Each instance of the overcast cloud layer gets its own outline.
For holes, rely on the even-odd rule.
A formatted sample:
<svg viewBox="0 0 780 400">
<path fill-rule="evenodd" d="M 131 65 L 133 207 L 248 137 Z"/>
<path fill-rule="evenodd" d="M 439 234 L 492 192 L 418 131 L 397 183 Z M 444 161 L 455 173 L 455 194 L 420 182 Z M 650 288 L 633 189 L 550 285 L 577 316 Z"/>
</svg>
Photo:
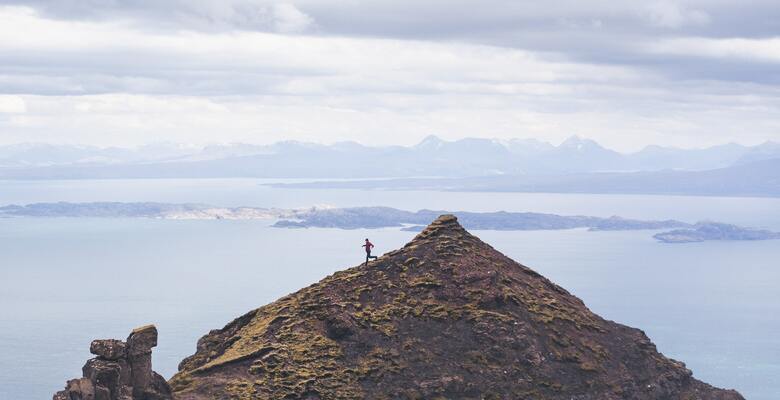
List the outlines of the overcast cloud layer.
<svg viewBox="0 0 780 400">
<path fill-rule="evenodd" d="M 651 143 L 695 148 L 732 141 L 748 144 L 780 139 L 780 3 L 774 1 L 676 0 L 646 1 L 389 1 L 301 1 L 275 2 L 255 0 L 192 1 L 116 0 L 0 1 L 0 144 L 22 142 L 74 143 L 127 146 L 163 140 L 188 143 L 237 142 L 266 143 L 288 139 L 327 142 L 354 140 L 368 144 L 412 144 L 430 133 L 451 139 L 466 137 L 534 137 L 556 143 L 575 133 L 621 150 L 634 150 Z"/>
</svg>

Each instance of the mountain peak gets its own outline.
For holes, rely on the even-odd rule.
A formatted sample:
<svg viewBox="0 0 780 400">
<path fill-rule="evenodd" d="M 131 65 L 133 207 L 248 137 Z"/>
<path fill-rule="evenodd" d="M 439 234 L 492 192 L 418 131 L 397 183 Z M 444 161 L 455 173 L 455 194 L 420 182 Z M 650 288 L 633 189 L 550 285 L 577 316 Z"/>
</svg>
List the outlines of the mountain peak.
<svg viewBox="0 0 780 400">
<path fill-rule="evenodd" d="M 737 392 L 717 389 L 694 379 L 682 363 L 663 357 L 642 331 L 605 320 L 590 311 L 580 299 L 528 268 L 512 260 L 463 229 L 454 215 L 441 215 L 404 247 L 383 255 L 374 262 L 337 272 L 317 283 L 250 312 L 199 339 L 196 353 L 184 360 L 170 382 L 178 399 L 196 400 L 218 398 L 291 399 L 479 398 L 610 399 L 631 398 L 635 400 L 701 398 L 724 400 L 743 399 Z"/>
<path fill-rule="evenodd" d="M 438 148 L 442 146 L 446 142 L 434 134 L 432 134 L 427 136 L 416 145 L 413 147 L 416 149 L 430 150 Z"/>
<path fill-rule="evenodd" d="M 410 243 L 420 242 L 435 236 L 444 236 L 448 234 L 453 235 L 463 235 L 469 233 L 460 225 L 456 216 L 451 214 L 445 214 L 440 216 L 431 223 L 418 234 Z"/>
<path fill-rule="evenodd" d="M 602 148 L 598 143 L 591 139 L 581 137 L 577 135 L 572 135 L 562 142 L 558 147 L 561 148 L 570 148 L 581 149 L 587 147 Z"/>
<path fill-rule="evenodd" d="M 465 252 L 472 251 L 481 244 L 485 244 L 466 231 L 460 224 L 456 216 L 451 214 L 445 214 L 438 217 L 426 227 L 408 243 L 402 248 L 394 252 L 387 253 L 389 257 L 398 254 L 406 254 L 413 257 L 422 258 L 439 259 L 436 261 L 441 261 L 450 256 L 458 256 Z"/>
</svg>

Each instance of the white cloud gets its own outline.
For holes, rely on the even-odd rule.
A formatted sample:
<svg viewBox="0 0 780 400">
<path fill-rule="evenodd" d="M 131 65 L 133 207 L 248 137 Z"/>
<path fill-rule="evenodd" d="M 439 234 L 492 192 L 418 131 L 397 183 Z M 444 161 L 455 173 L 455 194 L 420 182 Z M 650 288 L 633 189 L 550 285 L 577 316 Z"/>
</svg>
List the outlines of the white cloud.
<svg viewBox="0 0 780 400">
<path fill-rule="evenodd" d="M 705 12 L 700 10 L 687 8 L 686 6 L 672 1 L 656 1 L 648 3 L 645 7 L 646 16 L 651 24 L 661 27 L 668 28 L 680 28 L 687 25 L 703 25 L 710 22 L 710 16 Z"/>
<path fill-rule="evenodd" d="M 17 53 L 8 61 L 20 64 L 15 73 L 0 77 L 0 83 L 11 84 L 10 80 L 35 82 L 32 88 L 44 86 L 49 80 L 52 92 L 72 90 L 73 94 L 113 91 L 174 94 L 196 93 L 241 94 L 274 93 L 302 95 L 350 93 L 473 91 L 477 93 L 519 94 L 566 90 L 548 86 L 557 82 L 586 81 L 621 82 L 641 79 L 637 73 L 626 67 L 590 64 L 548 59 L 536 53 L 522 50 L 470 44 L 387 39 L 301 36 L 292 36 L 255 32 L 233 32 L 209 33 L 188 31 L 169 33 L 138 31 L 126 25 L 111 23 L 52 21 L 40 18 L 28 10 L 14 10 L 0 14 L 0 53 Z M 32 33 L 18 37 L 24 26 Z"/>
<path fill-rule="evenodd" d="M 0 113 L 13 114 L 25 113 L 27 109 L 25 101 L 20 96 L 12 95 L 0 95 Z"/>
<path fill-rule="evenodd" d="M 246 141 L 260 144 L 286 139 L 323 141 L 354 140 L 370 144 L 413 143 L 431 132 L 452 139 L 466 136 L 507 138 L 535 136 L 555 143 L 572 134 L 587 135 L 615 148 L 630 150 L 649 143 L 695 146 L 739 140 L 752 143 L 780 137 L 777 120 L 780 98 L 776 85 L 759 82 L 747 85 L 713 79 L 677 79 L 639 62 L 593 62 L 569 53 L 480 44 L 476 41 L 370 37 L 357 35 L 315 35 L 323 26 L 299 3 L 256 2 L 257 7 L 242 8 L 253 1 L 226 2 L 192 2 L 185 17 L 200 20 L 184 29 L 151 29 L 123 13 L 121 18 L 55 19 L 25 7 L 0 7 L 0 90 L 14 105 L 0 107 L 25 112 L 9 117 L 0 115 L 0 142 L 42 141 L 114 145 L 132 145 L 161 140 L 194 143 Z M 630 57 L 664 61 L 690 55 L 776 61 L 777 39 L 643 38 L 632 38 Z M 660 10 L 657 22 L 682 35 L 686 27 L 700 26 L 693 5 Z M 599 16 L 579 5 L 571 28 L 611 33 L 615 20 L 608 11 Z M 189 29 L 210 18 L 225 29 Z M 625 14 L 627 6 L 603 2 L 601 9 Z M 261 25 L 264 29 L 233 28 Z"/>
<path fill-rule="evenodd" d="M 292 4 L 288 3 L 281 3 L 273 5 L 273 14 L 275 18 L 275 27 L 277 32 L 286 33 L 295 33 L 302 32 L 309 28 L 314 24 L 314 20 L 308 15 L 302 12 Z"/>
<path fill-rule="evenodd" d="M 647 49 L 652 52 L 663 54 L 730 59 L 742 59 L 762 61 L 775 63 L 780 62 L 780 37 L 756 39 L 736 38 L 715 39 L 709 38 L 678 38 L 665 40 L 650 44 Z"/>
<path fill-rule="evenodd" d="M 80 143 L 103 145 L 133 145 L 162 140 L 202 145 L 215 142 L 234 142 L 267 143 L 288 139 L 324 142 L 351 140 L 374 145 L 387 144 L 413 144 L 431 132 L 451 140 L 467 136 L 503 138 L 535 137 L 557 143 L 572 134 L 591 137 L 606 145 L 622 150 L 635 150 L 649 143 L 696 147 L 732 141 L 755 143 L 774 137 L 780 128 L 775 118 L 780 101 L 776 93 L 764 93 L 749 86 L 731 93 L 727 90 L 717 96 L 703 96 L 700 89 L 694 86 L 672 91 L 666 89 L 614 88 L 587 84 L 559 97 L 497 96 L 493 94 L 455 93 L 428 94 L 423 96 L 408 94 L 388 94 L 372 99 L 362 96 L 251 96 L 212 97 L 111 94 L 76 96 L 24 96 L 31 110 L 12 126 L 0 124 L 0 142 L 34 141 Z M 675 95 L 674 103 L 667 99 Z"/>
</svg>

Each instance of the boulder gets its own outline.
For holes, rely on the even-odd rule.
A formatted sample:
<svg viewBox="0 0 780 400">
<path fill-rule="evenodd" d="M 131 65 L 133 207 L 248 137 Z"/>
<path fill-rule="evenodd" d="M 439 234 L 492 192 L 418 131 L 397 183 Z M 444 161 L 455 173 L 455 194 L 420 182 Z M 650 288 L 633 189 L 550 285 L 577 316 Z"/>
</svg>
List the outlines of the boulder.
<svg viewBox="0 0 780 400">
<path fill-rule="evenodd" d="M 336 314 L 334 315 L 329 315 L 325 320 L 326 336 L 334 340 L 342 340 L 353 334 L 355 329 L 355 324 L 348 316 L 341 314 Z"/>
<path fill-rule="evenodd" d="M 62 391 L 60 391 L 54 394 L 53 399 L 54 400 L 70 400 L 69 394 L 64 390 Z"/>
<path fill-rule="evenodd" d="M 82 378 L 78 379 L 74 379 L 67 382 L 65 391 L 67 394 L 69 400 L 95 400 L 95 388 L 93 382 L 86 378 Z"/>
<path fill-rule="evenodd" d="M 127 346 L 128 356 L 132 357 L 138 355 L 150 353 L 153 347 L 156 347 L 158 334 L 156 327 L 153 325 L 146 325 L 133 330 L 127 339 Z"/>
<path fill-rule="evenodd" d="M 91 353 L 101 358 L 108 360 L 117 360 L 125 358 L 126 354 L 126 343 L 120 340 L 112 339 L 103 339 L 101 340 L 95 340 L 91 342 L 90 349 Z"/>
</svg>

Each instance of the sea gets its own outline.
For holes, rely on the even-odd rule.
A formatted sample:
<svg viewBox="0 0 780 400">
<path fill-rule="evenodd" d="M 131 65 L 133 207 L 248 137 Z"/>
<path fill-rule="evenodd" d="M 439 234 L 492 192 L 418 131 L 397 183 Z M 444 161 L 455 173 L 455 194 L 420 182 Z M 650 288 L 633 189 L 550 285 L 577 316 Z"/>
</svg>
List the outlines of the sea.
<svg viewBox="0 0 780 400">
<path fill-rule="evenodd" d="M 153 322 L 161 335 L 153 356 L 154 369 L 169 379 L 183 358 L 194 353 L 198 338 L 247 312 L 362 261 L 362 240 L 369 237 L 380 254 L 400 247 L 415 235 L 398 229 L 283 229 L 270 227 L 272 220 L 179 220 L 103 218 L 0 218 L 0 400 L 48 399 L 70 379 L 81 375 L 81 367 L 89 357 L 89 342 L 96 338 L 125 338 L 132 328 Z M 780 393 L 780 241 L 742 241 L 665 244 L 651 238 L 656 231 L 599 232 L 575 229 L 556 231 L 472 231 L 476 235 L 510 257 L 538 271 L 582 299 L 590 309 L 608 319 L 644 330 L 664 355 L 685 362 L 696 378 L 719 387 L 738 389 L 748 400 L 777 400 Z M 315 206 L 389 206 L 407 210 L 494 211 L 530 211 L 572 215 L 613 216 L 643 219 L 677 219 L 689 222 L 711 220 L 780 231 L 780 199 L 630 195 L 497 193 L 465 192 L 301 189 L 272 188 L 266 184 L 280 181 L 249 179 L 142 179 L 112 180 L 0 181 L 0 205 L 42 202 L 149 201 L 239 206 L 295 208 Z"/>
</svg>

